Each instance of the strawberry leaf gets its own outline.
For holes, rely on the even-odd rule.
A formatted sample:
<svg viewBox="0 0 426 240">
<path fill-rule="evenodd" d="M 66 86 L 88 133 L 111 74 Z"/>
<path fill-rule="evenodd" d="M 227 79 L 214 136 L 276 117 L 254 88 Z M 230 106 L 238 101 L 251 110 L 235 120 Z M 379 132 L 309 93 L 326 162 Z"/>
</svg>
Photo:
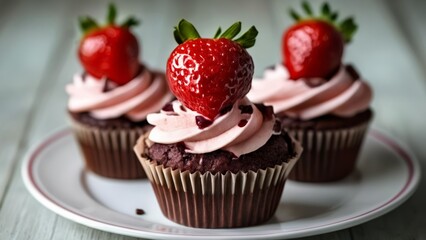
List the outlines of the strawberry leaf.
<svg viewBox="0 0 426 240">
<path fill-rule="evenodd" d="M 330 15 L 330 19 L 333 23 L 334 22 L 337 20 L 338 16 L 338 12 L 335 12 Z"/>
<path fill-rule="evenodd" d="M 221 28 L 219 27 L 214 36 L 215 40 L 216 39 L 220 36 L 221 32 Z"/>
<path fill-rule="evenodd" d="M 86 34 L 91 31 L 95 29 L 99 28 L 99 26 L 96 21 L 92 18 L 88 16 L 84 16 L 86 17 L 80 17 L 79 20 L 80 27 L 83 32 L 83 34 Z"/>
<path fill-rule="evenodd" d="M 239 38 L 234 41 L 238 43 L 243 47 L 246 48 L 246 49 L 251 47 L 254 46 L 256 39 L 256 35 L 257 37 L 258 33 L 257 29 L 253 26 Z"/>
<path fill-rule="evenodd" d="M 324 3 L 322 6 L 321 10 L 321 14 L 325 17 L 328 18 L 330 18 L 331 14 L 331 12 L 330 7 L 328 3 Z"/>
<path fill-rule="evenodd" d="M 338 27 L 342 34 L 345 42 L 350 42 L 352 38 L 358 27 L 357 26 L 352 17 L 349 17 L 341 22 Z"/>
<path fill-rule="evenodd" d="M 297 22 L 301 20 L 301 18 L 299 14 L 293 9 L 290 9 L 289 12 L 290 16 Z"/>
<path fill-rule="evenodd" d="M 350 42 L 358 27 L 357 26 L 353 18 L 348 18 L 339 23 L 338 18 L 339 15 L 337 11 L 333 11 L 330 6 L 326 1 L 321 7 L 319 16 L 314 16 L 312 9 L 308 2 L 304 1 L 302 3 L 302 7 L 304 11 L 308 16 L 301 17 L 294 9 L 289 9 L 289 13 L 292 18 L 297 22 L 305 20 L 318 20 L 325 21 L 330 24 L 334 26 L 342 35 L 343 39 L 346 43 Z"/>
<path fill-rule="evenodd" d="M 313 14 L 312 8 L 311 7 L 309 3 L 305 1 L 302 2 L 302 7 L 307 15 L 312 16 Z"/>
<path fill-rule="evenodd" d="M 128 19 L 123 22 L 120 26 L 126 28 L 130 28 L 130 27 L 138 25 L 140 23 L 139 20 L 133 17 L 129 17 Z"/>
<path fill-rule="evenodd" d="M 182 19 L 179 23 L 177 28 L 177 32 L 178 31 L 182 41 L 184 42 L 191 39 L 195 39 L 200 38 L 200 36 L 198 32 L 194 26 L 189 22 L 184 19 Z"/>
<path fill-rule="evenodd" d="M 110 3 L 108 9 L 107 20 L 107 24 L 112 25 L 114 25 L 115 24 L 115 20 L 117 15 L 117 11 L 115 5 L 112 3 Z"/>
<path fill-rule="evenodd" d="M 225 31 L 220 37 L 221 38 L 233 39 L 241 30 L 241 22 L 237 22 L 232 25 L 226 30 Z"/>
<path fill-rule="evenodd" d="M 175 30 L 174 30 L 173 34 L 175 39 L 178 44 L 182 44 L 184 42 L 183 38 L 184 39 L 183 35 L 182 37 L 177 27 L 174 27 Z"/>
</svg>

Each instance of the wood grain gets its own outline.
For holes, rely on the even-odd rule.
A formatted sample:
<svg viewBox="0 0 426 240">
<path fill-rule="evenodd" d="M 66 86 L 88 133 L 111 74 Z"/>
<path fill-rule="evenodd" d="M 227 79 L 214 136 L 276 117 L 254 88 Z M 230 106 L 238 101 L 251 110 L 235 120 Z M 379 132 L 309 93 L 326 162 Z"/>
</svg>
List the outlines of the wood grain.
<svg viewBox="0 0 426 240">
<path fill-rule="evenodd" d="M 68 124 L 66 109 L 67 96 L 63 87 L 70 81 L 73 74 L 81 70 L 75 54 L 80 35 L 76 25 L 77 16 L 89 14 L 99 19 L 104 19 L 106 2 L 101 0 L 89 1 L 16 1 L 2 0 L 0 11 L 0 176 L 0 239 L 94 239 L 129 240 L 134 238 L 113 234 L 86 227 L 63 218 L 46 209 L 29 194 L 22 183 L 19 167 L 26 151 L 50 133 Z M 423 145 L 426 140 L 425 122 L 426 114 L 426 73 L 425 69 L 426 59 L 426 29 L 423 25 L 426 21 L 423 11 L 425 2 L 409 0 L 403 4 L 395 0 L 362 1 L 332 0 L 331 5 L 340 11 L 341 16 L 355 15 L 360 28 L 352 43 L 347 47 L 344 61 L 353 63 L 376 90 L 373 105 L 375 112 L 374 125 L 388 132 L 408 145 L 421 161 L 421 168 L 425 170 L 426 149 Z M 191 0 L 167 1 L 132 0 L 117 2 L 121 19 L 128 14 L 133 14 L 142 20 L 142 24 L 134 29 L 142 45 L 142 61 L 149 67 L 164 70 L 168 55 L 176 45 L 172 36 L 172 29 L 182 17 L 194 23 L 202 35 L 208 37 L 213 35 L 219 25 L 224 29 L 237 20 L 243 21 L 243 31 L 254 24 L 259 30 L 256 46 L 249 50 L 256 64 L 256 75 L 260 76 L 264 68 L 282 60 L 280 47 L 282 31 L 292 23 L 286 12 L 289 6 L 298 7 L 296 1 L 225 1 L 195 1 Z M 413 197 L 397 209 L 377 219 L 349 229 L 303 239 L 307 240 L 330 239 L 426 239 L 424 224 L 426 193 L 425 180 L 422 180 L 418 190 Z M 321 2 L 313 1 L 315 7 Z"/>
</svg>

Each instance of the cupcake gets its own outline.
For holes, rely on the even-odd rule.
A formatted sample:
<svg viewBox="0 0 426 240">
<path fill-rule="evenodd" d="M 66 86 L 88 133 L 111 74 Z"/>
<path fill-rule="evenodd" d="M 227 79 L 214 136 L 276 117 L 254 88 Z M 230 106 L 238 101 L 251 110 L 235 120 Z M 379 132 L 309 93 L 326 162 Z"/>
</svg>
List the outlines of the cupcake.
<svg viewBox="0 0 426 240">
<path fill-rule="evenodd" d="M 146 121 L 147 113 L 159 111 L 164 104 L 172 100 L 173 96 L 168 89 L 164 74 L 157 71 L 153 71 L 139 62 L 139 47 L 137 39 L 129 29 L 138 22 L 132 17 L 120 24 L 115 23 L 116 10 L 114 6 L 110 5 L 108 17 L 108 23 L 104 26 L 100 26 L 90 17 L 80 18 L 80 24 L 84 34 L 81 40 L 78 50 L 79 59 L 84 68 L 84 73 L 74 75 L 72 83 L 66 86 L 66 90 L 69 95 L 68 110 L 72 124 L 73 131 L 85 161 L 87 169 L 101 176 L 122 179 L 133 179 L 145 177 L 145 174 L 133 152 L 133 147 L 139 137 L 152 128 Z"/>
<path fill-rule="evenodd" d="M 304 2 L 303 7 L 309 17 L 303 20 L 296 12 L 290 11 L 297 22 L 283 34 L 283 52 L 284 64 L 278 63 L 270 69 L 266 69 L 261 79 L 255 79 L 251 90 L 248 95 L 249 99 L 254 102 L 263 102 L 274 107 L 275 114 L 280 118 L 283 127 L 295 138 L 301 142 L 304 151 L 298 163 L 290 175 L 290 179 L 308 182 L 323 182 L 339 180 L 349 175 L 355 168 L 358 154 L 373 114 L 370 108 L 372 97 L 372 90 L 351 65 L 342 63 L 344 44 L 350 41 L 357 27 L 351 17 L 338 24 L 337 20 L 337 12 L 333 12 L 327 4 L 323 4 L 321 17 L 314 17 L 310 6 Z"/>
<path fill-rule="evenodd" d="M 135 147 L 135 151 L 150 180 L 163 214 L 172 221 L 187 226 L 201 228 L 227 228 L 242 227 L 260 224 L 271 218 L 277 209 L 287 177 L 300 154 L 301 148 L 281 127 L 274 116 L 272 107 L 261 104 L 254 104 L 245 97 L 250 88 L 254 67 L 252 59 L 245 49 L 254 45 L 257 30 L 253 27 L 236 40 L 232 40 L 240 31 L 241 23 L 237 22 L 222 34 L 218 31 L 214 39 L 201 38 L 193 25 L 183 19 L 175 29 L 174 35 L 179 44 L 171 54 L 168 60 L 166 73 L 170 88 L 178 99 L 168 104 L 158 113 L 148 115 L 147 119 L 154 127 L 147 138 L 140 138 Z"/>
</svg>

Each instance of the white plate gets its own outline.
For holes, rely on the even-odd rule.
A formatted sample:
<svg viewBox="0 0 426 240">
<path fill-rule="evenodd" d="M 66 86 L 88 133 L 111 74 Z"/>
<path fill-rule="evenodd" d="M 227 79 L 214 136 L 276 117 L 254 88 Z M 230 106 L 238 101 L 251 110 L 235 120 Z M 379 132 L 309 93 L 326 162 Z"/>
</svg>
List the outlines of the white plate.
<svg viewBox="0 0 426 240">
<path fill-rule="evenodd" d="M 198 229 L 181 226 L 166 219 L 161 213 L 150 185 L 146 180 L 112 180 L 96 176 L 84 170 L 82 161 L 70 130 L 63 130 L 50 136 L 29 153 L 22 167 L 22 173 L 25 184 L 32 195 L 46 207 L 64 217 L 87 226 L 106 231 L 137 237 L 171 239 L 242 239 L 289 238 L 306 236 L 339 230 L 365 222 L 388 212 L 402 203 L 414 192 L 420 177 L 420 169 L 414 156 L 394 140 L 376 130 L 370 131 L 366 140 L 357 169 L 351 176 L 337 183 L 319 184 L 310 184 L 287 181 L 281 202 L 274 218 L 265 224 L 253 227 L 230 229 Z M 136 215 L 136 209 L 143 209 L 146 214 Z"/>
</svg>

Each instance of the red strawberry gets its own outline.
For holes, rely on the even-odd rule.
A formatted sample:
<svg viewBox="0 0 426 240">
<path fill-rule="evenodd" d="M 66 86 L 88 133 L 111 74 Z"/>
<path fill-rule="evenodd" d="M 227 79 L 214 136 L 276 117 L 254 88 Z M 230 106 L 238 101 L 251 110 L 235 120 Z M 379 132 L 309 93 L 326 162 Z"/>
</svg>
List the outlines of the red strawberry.
<svg viewBox="0 0 426 240">
<path fill-rule="evenodd" d="M 290 13 L 297 23 L 292 26 L 283 34 L 282 44 L 284 64 L 288 69 L 291 79 L 295 80 L 301 78 L 314 78 L 318 77 L 327 79 L 333 75 L 340 67 L 345 42 L 349 42 L 357 28 L 352 18 L 348 18 L 339 24 L 336 23 L 337 16 L 337 12 L 332 12 L 326 2 L 322 7 L 321 16 L 317 17 L 313 16 L 311 8 L 307 2 L 303 2 L 302 6 L 308 17 L 303 19 L 295 12 L 291 9 Z"/>
<path fill-rule="evenodd" d="M 180 101 L 188 108 L 212 120 L 223 110 L 232 105 L 239 99 L 243 98 L 250 90 L 254 67 L 253 61 L 251 57 L 245 49 L 254 45 L 257 34 L 257 30 L 252 27 L 238 39 L 232 40 L 241 30 L 241 23 L 238 22 L 234 24 L 222 34 L 219 28 L 214 39 L 201 38 L 193 25 L 185 20 L 181 20 L 174 33 L 176 39 L 179 44 L 171 54 L 167 62 L 167 68 L 166 72 L 171 90 Z"/>
<path fill-rule="evenodd" d="M 138 21 L 131 17 L 121 25 L 115 25 L 116 10 L 114 5 L 109 5 L 108 25 L 100 27 L 91 17 L 85 17 L 80 19 L 80 24 L 83 31 L 84 35 L 80 42 L 78 53 L 81 62 L 86 71 L 97 78 L 106 77 L 111 80 L 120 85 L 126 84 L 138 74 L 140 66 L 138 58 L 139 56 L 139 47 L 137 39 L 129 30 L 130 27 L 138 24 Z"/>
</svg>

